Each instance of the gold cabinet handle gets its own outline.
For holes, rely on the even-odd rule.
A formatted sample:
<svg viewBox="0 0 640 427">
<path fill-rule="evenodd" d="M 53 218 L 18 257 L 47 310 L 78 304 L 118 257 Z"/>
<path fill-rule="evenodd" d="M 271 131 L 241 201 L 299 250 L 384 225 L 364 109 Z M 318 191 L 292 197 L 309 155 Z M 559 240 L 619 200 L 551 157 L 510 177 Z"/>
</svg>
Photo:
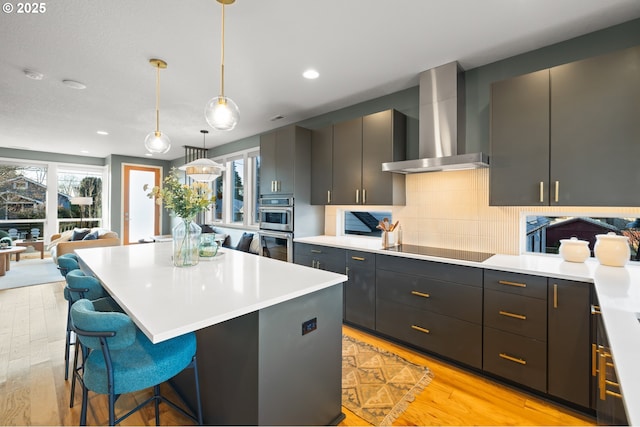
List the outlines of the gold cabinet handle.
<svg viewBox="0 0 640 427">
<path fill-rule="evenodd" d="M 418 331 L 423 333 L 428 334 L 430 333 L 430 330 L 416 325 L 412 325 L 411 328 Z"/>
<path fill-rule="evenodd" d="M 505 316 L 522 320 L 526 320 L 526 315 L 521 315 L 501 310 L 500 309 L 499 314 Z"/>
<path fill-rule="evenodd" d="M 601 314 L 601 312 L 600 307 L 595 305 L 591 305 L 591 314 L 593 315 L 597 315 Z"/>
<path fill-rule="evenodd" d="M 366 189 L 362 189 L 362 204 L 366 204 Z"/>
<path fill-rule="evenodd" d="M 544 201 L 544 182 L 542 181 L 540 181 L 540 198 L 540 202 L 543 203 Z"/>
<path fill-rule="evenodd" d="M 356 189 L 355 199 L 355 203 L 358 204 L 359 204 L 359 189 Z"/>
<path fill-rule="evenodd" d="M 365 261 L 366 259 L 367 258 L 357 256 L 353 256 L 351 257 L 353 260 L 360 261 Z"/>
<path fill-rule="evenodd" d="M 558 203 L 559 199 L 559 181 L 555 181 L 555 202 Z"/>
<path fill-rule="evenodd" d="M 606 400 L 606 357 L 603 352 L 600 352 L 599 357 L 598 382 L 599 396 L 600 400 Z"/>
<path fill-rule="evenodd" d="M 313 253 L 317 254 L 321 254 L 322 252 L 321 250 L 313 249 L 311 249 L 310 252 Z"/>
<path fill-rule="evenodd" d="M 527 285 L 525 283 L 521 283 L 508 281 L 501 280 L 497 283 L 503 284 L 501 285 L 506 285 L 510 286 L 526 288 Z"/>
<path fill-rule="evenodd" d="M 413 290 L 415 291 L 411 291 L 411 294 L 417 296 L 425 298 L 430 298 L 430 294 L 417 291 Z"/>
<path fill-rule="evenodd" d="M 598 360 L 599 346 L 594 343 L 592 343 L 592 367 L 591 365 L 592 375 L 595 378 L 598 372 L 597 365 L 598 367 Z"/>
<path fill-rule="evenodd" d="M 558 307 L 558 286 L 559 285 L 555 284 L 553 286 L 553 306 L 556 310 Z"/>
<path fill-rule="evenodd" d="M 508 355 L 504 353 L 500 353 L 499 356 L 500 357 L 507 360 L 523 365 L 525 365 L 527 364 L 526 360 Z"/>
<path fill-rule="evenodd" d="M 330 204 L 331 202 L 331 190 L 327 190 L 327 204 Z"/>
</svg>

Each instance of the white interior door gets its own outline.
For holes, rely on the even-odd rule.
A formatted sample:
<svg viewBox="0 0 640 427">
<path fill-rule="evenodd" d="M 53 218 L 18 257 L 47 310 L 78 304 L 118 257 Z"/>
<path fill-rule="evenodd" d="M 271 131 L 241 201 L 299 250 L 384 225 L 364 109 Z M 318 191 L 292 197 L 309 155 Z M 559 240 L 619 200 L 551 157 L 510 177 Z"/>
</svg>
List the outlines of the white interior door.
<svg viewBox="0 0 640 427">
<path fill-rule="evenodd" d="M 151 187 L 160 185 L 161 168 L 153 167 L 130 165 L 124 165 L 124 179 L 123 183 L 124 187 L 123 226 L 123 240 L 124 244 L 138 243 L 140 239 L 156 236 L 160 234 L 160 209 L 153 199 L 146 196 Z M 143 189 L 145 185 L 148 185 L 148 191 Z"/>
</svg>

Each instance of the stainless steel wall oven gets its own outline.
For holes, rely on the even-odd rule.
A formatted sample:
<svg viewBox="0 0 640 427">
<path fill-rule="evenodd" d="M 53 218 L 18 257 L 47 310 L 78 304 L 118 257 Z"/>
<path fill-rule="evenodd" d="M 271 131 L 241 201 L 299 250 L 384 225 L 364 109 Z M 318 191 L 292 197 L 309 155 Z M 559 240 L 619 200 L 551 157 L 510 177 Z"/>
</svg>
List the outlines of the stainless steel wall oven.
<svg viewBox="0 0 640 427">
<path fill-rule="evenodd" d="M 288 262 L 293 262 L 294 201 L 292 197 L 266 197 L 260 199 L 259 212 L 259 219 L 260 255 Z"/>
</svg>

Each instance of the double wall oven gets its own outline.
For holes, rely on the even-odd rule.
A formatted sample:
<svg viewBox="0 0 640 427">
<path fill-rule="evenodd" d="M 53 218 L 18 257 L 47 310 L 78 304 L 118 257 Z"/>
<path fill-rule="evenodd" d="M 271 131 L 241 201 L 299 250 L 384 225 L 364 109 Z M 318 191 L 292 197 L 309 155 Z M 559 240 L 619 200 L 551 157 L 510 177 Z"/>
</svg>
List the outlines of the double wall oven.
<svg viewBox="0 0 640 427">
<path fill-rule="evenodd" d="M 293 243 L 294 221 L 294 201 L 293 197 L 264 197 L 259 200 L 259 219 L 260 255 L 288 262 L 293 262 Z"/>
</svg>

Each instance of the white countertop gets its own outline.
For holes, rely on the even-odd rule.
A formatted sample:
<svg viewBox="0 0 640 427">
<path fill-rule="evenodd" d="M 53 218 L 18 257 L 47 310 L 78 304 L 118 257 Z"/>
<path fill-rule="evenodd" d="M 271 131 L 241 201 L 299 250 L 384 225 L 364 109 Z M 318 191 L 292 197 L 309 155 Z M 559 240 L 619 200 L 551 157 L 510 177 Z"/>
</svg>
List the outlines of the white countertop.
<svg viewBox="0 0 640 427">
<path fill-rule="evenodd" d="M 201 260 L 197 266 L 182 268 L 174 267 L 171 260 L 171 243 L 160 243 L 83 249 L 75 251 L 89 269 L 100 279 L 106 289 L 147 336 L 155 343 L 278 304 L 347 281 L 346 276 L 229 249 L 221 249 L 216 257 L 210 260 Z"/>
<path fill-rule="evenodd" d="M 518 255 L 494 255 L 483 262 L 461 261 L 452 259 L 393 252 L 382 249 L 380 239 L 344 236 L 315 236 L 304 238 L 295 238 L 294 242 L 314 244 L 357 250 L 361 250 L 395 256 L 399 256 L 497 270 L 594 283 L 614 360 L 615 368 L 621 388 L 630 425 L 640 425 L 640 320 L 640 263 L 629 263 L 624 267 L 609 267 L 600 265 L 595 258 L 590 258 L 584 263 L 574 263 L 563 261 L 559 255 L 534 254 Z"/>
</svg>

